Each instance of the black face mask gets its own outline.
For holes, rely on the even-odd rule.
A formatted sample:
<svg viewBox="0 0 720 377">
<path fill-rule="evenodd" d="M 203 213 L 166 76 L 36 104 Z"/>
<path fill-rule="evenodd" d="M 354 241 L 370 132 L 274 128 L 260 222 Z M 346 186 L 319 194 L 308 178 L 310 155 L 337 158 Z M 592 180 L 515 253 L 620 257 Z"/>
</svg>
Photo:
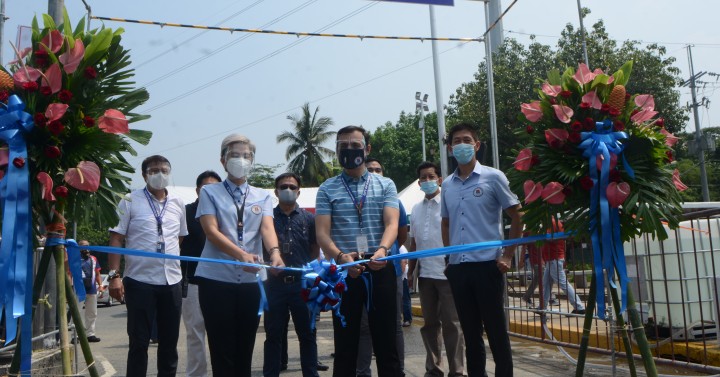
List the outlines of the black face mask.
<svg viewBox="0 0 720 377">
<path fill-rule="evenodd" d="M 89 257 L 90 254 L 89 251 L 81 251 L 81 257 L 84 259 L 90 258 Z"/>
<path fill-rule="evenodd" d="M 365 160 L 365 149 L 343 149 L 339 151 L 339 162 L 341 166 L 347 169 L 354 169 L 364 164 Z"/>
</svg>

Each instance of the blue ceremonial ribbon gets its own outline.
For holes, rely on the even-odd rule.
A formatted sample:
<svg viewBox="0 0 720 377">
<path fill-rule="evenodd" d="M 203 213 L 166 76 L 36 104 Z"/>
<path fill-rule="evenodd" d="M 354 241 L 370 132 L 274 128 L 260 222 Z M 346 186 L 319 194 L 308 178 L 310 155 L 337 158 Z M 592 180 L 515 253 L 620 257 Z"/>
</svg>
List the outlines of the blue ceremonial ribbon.
<svg viewBox="0 0 720 377">
<path fill-rule="evenodd" d="M 629 137 L 626 133 L 613 131 L 613 124 L 610 119 L 603 122 L 596 122 L 595 132 L 581 132 L 581 142 L 577 148 L 583 150 L 583 157 L 588 158 L 589 164 L 589 175 L 594 184 L 591 191 L 590 216 L 589 228 L 594 252 L 593 258 L 594 270 L 597 285 L 596 296 L 599 317 L 605 319 L 605 293 L 603 269 L 607 271 L 610 286 L 615 289 L 614 274 L 616 269 L 619 277 L 622 297 L 621 306 L 621 313 L 626 309 L 628 277 L 625 263 L 623 246 L 620 235 L 620 223 L 619 210 L 610 206 L 606 192 L 609 182 L 611 153 L 622 159 L 623 166 L 630 177 L 634 179 L 634 172 L 622 154 L 624 146 L 620 141 Z M 603 156 L 598 177 L 597 156 Z"/>
<path fill-rule="evenodd" d="M 66 245 L 66 252 L 67 253 L 69 269 L 73 280 L 73 287 L 79 302 L 85 301 L 86 297 L 86 293 L 82 278 L 82 263 L 80 255 L 80 249 L 77 243 L 74 239 L 70 239 L 66 240 L 62 238 L 52 237 L 48 237 L 45 243 L 45 247 L 60 245 Z M 73 248 L 67 247 L 73 244 Z"/>
<path fill-rule="evenodd" d="M 0 184 L 0 203 L 3 207 L 2 242 L 0 246 L 0 307 L 5 314 L 7 343 L 14 340 L 17 335 L 16 319 L 32 312 L 32 288 L 33 282 L 32 265 L 33 251 L 29 174 L 25 136 L 34 127 L 32 116 L 24 111 L 25 105 L 19 97 L 12 95 L 0 110 L 0 138 L 9 145 L 9 161 L 6 175 Z M 29 371 L 31 360 L 31 320 L 21 320 L 21 371 Z M 16 159 L 20 159 L 24 162 L 20 168 L 12 162 Z"/>
</svg>

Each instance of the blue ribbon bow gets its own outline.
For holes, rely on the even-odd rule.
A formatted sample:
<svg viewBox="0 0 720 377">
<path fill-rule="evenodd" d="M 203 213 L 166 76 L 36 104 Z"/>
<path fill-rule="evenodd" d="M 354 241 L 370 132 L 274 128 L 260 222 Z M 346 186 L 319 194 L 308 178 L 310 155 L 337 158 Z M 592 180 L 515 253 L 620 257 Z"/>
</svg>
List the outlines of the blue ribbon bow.
<svg viewBox="0 0 720 377">
<path fill-rule="evenodd" d="M 613 132 L 613 124 L 610 119 L 603 122 L 596 122 L 595 132 L 581 132 L 582 141 L 577 148 L 583 149 L 583 157 L 588 158 L 589 164 L 589 175 L 594 184 L 591 191 L 590 224 L 591 237 L 594 253 L 594 273 L 597 285 L 596 296 L 598 317 L 605 319 L 605 298 L 603 268 L 607 271 L 610 286 L 614 289 L 614 273 L 617 269 L 621 290 L 621 312 L 626 310 L 628 277 L 625 263 L 623 245 L 621 239 L 619 210 L 610 206 L 606 192 L 609 182 L 611 153 L 621 158 L 625 170 L 631 178 L 634 178 L 634 172 L 622 154 L 625 146 L 619 141 L 628 138 L 626 132 Z M 597 156 L 602 156 L 602 161 L 598 178 Z"/>
<path fill-rule="evenodd" d="M 32 314 L 32 287 L 33 283 L 32 264 L 33 256 L 32 223 L 30 207 L 30 194 L 29 173 L 25 135 L 33 129 L 32 116 L 24 111 L 25 105 L 19 97 L 12 95 L 0 109 L 0 138 L 9 145 L 9 161 L 6 174 L 0 183 L 0 204 L 3 208 L 2 241 L 0 247 L 0 306 L 5 314 L 7 342 L 14 340 L 17 335 L 17 323 L 15 319 Z M 21 371 L 26 371 L 30 369 L 32 321 L 28 318 L 21 321 Z M 23 163 L 14 164 L 15 159 Z"/>
</svg>

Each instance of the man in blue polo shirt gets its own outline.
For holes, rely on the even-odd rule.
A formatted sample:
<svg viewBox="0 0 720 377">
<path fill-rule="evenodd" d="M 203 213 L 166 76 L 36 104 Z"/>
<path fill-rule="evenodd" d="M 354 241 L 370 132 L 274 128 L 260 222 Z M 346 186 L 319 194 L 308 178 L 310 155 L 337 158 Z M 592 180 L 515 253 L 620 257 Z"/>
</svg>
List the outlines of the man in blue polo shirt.
<svg viewBox="0 0 720 377">
<path fill-rule="evenodd" d="M 482 165 L 475 159 L 480 143 L 474 128 L 467 124 L 458 124 L 450 129 L 447 141 L 449 150 L 457 161 L 459 167 L 443 183 L 441 206 L 441 230 L 444 246 L 461 245 L 503 239 L 501 214 L 504 210 L 511 220 L 510 238 L 519 238 L 522 232 L 520 205 L 516 195 L 511 192 L 507 178 L 501 171 Z M 514 247 L 488 249 L 450 255 L 446 272 L 465 339 L 467 370 L 470 377 L 487 375 L 485 370 L 486 362 L 485 346 L 482 336 L 486 330 L 496 367 L 495 376 L 513 376 L 513 367 L 510 343 L 507 331 L 503 303 L 505 273 L 509 270 L 515 249 Z"/>
<path fill-rule="evenodd" d="M 399 213 L 396 187 L 391 180 L 368 172 L 364 163 L 370 150 L 369 135 L 361 126 L 347 126 L 337 131 L 336 150 L 344 172 L 327 180 L 319 188 L 316 201 L 316 230 L 318 243 L 327 256 L 334 258 L 340 264 L 348 263 L 357 258 L 366 258 L 371 261 L 365 265 L 349 267 L 347 283 L 348 289 L 342 296 L 341 312 L 346 318 L 346 327 L 342 326 L 338 318 L 334 318 L 335 360 L 333 370 L 333 377 L 355 376 L 362 306 L 367 304 L 369 323 L 379 376 L 403 376 L 400 366 L 398 352 L 395 342 L 396 320 L 396 282 L 393 263 L 375 261 L 388 255 L 389 249 L 397 238 Z"/>
</svg>

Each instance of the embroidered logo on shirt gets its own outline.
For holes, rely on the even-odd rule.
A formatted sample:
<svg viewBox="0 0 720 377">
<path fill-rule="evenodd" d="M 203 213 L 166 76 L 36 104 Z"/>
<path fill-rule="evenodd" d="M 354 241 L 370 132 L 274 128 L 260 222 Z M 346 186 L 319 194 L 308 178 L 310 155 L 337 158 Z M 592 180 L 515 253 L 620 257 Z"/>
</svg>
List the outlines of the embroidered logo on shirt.
<svg viewBox="0 0 720 377">
<path fill-rule="evenodd" d="M 258 205 L 253 205 L 251 208 L 251 212 L 256 215 L 259 215 L 262 211 L 261 207 Z"/>
<path fill-rule="evenodd" d="M 481 188 L 480 187 L 476 187 L 473 192 L 473 195 L 476 197 L 481 197 L 483 194 L 483 192 Z"/>
</svg>

